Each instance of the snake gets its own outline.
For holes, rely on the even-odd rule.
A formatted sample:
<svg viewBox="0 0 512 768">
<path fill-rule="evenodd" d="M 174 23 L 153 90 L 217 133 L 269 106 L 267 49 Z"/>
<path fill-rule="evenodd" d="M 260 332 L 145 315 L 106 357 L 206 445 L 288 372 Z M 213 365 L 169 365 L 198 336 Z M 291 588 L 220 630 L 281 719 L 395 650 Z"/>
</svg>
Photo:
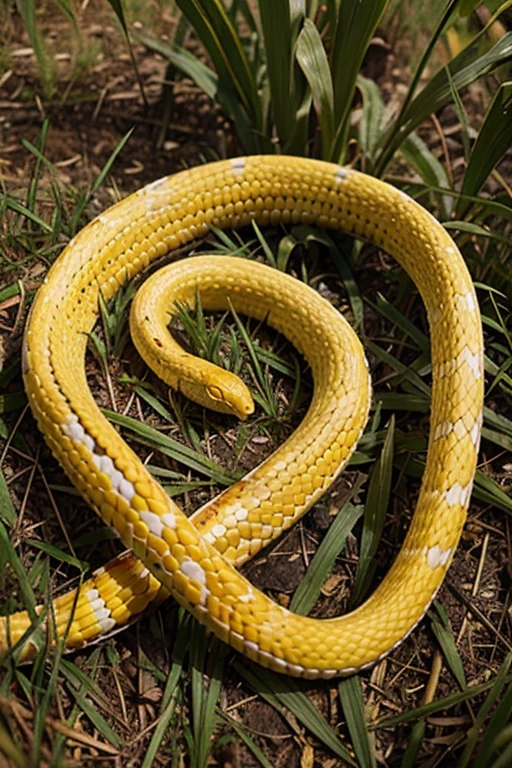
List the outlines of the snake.
<svg viewBox="0 0 512 768">
<path fill-rule="evenodd" d="M 369 667 L 392 651 L 420 622 L 442 582 L 461 536 L 474 481 L 481 432 L 484 376 L 482 327 L 474 286 L 464 260 L 446 229 L 424 208 L 398 188 L 356 170 L 314 159 L 267 155 L 223 160 L 184 170 L 143 187 L 95 218 L 69 242 L 46 276 L 34 300 L 24 334 L 22 362 L 24 382 L 30 406 L 46 442 L 75 487 L 108 525 L 112 526 L 129 551 L 97 571 L 77 589 L 56 598 L 50 606 L 5 617 L 0 626 L 0 650 L 16 650 L 21 660 L 33 658 L 44 641 L 61 639 L 73 649 L 110 634 L 169 594 L 216 636 L 253 661 L 280 673 L 307 678 L 346 676 Z M 339 312 L 313 289 L 276 269 L 237 256 L 194 256 L 173 262 L 149 278 L 154 286 L 133 301 L 134 343 L 150 365 L 172 385 L 207 406 L 245 418 L 254 409 L 249 391 L 232 375 L 181 350 L 166 328 L 176 301 L 194 306 L 198 294 L 205 309 L 228 308 L 264 320 L 288 337 L 304 356 L 313 373 L 314 389 L 310 407 L 301 425 L 276 452 L 245 477 L 187 518 L 95 404 L 87 382 L 85 356 L 88 336 L 99 314 L 100 300 L 107 301 L 151 263 L 206 235 L 212 227 L 234 229 L 254 224 L 260 226 L 305 224 L 352 235 L 387 251 L 409 274 L 425 304 L 431 339 L 432 397 L 426 462 L 414 512 L 400 551 L 377 588 L 360 606 L 345 615 L 324 620 L 294 614 L 254 587 L 236 568 L 299 518 L 325 491 L 348 460 L 365 426 L 371 395 L 368 370 L 359 341 Z"/>
</svg>

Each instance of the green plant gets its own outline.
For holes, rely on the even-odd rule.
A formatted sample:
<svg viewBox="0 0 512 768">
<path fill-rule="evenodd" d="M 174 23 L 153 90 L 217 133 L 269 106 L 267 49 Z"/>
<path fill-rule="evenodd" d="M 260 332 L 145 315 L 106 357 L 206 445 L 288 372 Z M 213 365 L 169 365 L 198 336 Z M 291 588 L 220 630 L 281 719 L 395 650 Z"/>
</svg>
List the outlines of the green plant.
<svg viewBox="0 0 512 768">
<path fill-rule="evenodd" d="M 485 49 L 485 29 L 443 70 L 439 71 L 417 94 L 417 87 L 438 41 L 462 13 L 468 14 L 468 4 L 458 0 L 449 2 L 420 61 L 398 116 L 386 120 L 383 101 L 375 84 L 362 78 L 359 72 L 370 42 L 387 6 L 386 0 L 355 0 L 291 3 L 259 0 L 256 11 L 253 5 L 235 0 L 229 4 L 218 0 L 177 0 L 177 4 L 201 41 L 211 61 L 211 67 L 177 43 L 169 44 L 137 32 L 136 38 L 166 57 L 175 69 L 190 77 L 205 93 L 218 102 L 233 124 L 242 148 L 247 153 L 280 151 L 285 153 L 314 156 L 341 163 L 347 160 L 349 139 L 357 139 L 358 163 L 371 173 L 383 175 L 397 151 L 425 118 L 452 100 L 454 88 L 458 91 L 484 75 L 495 71 L 512 58 L 512 33 L 506 34 L 493 47 Z M 362 100 L 362 115 L 358 126 L 352 127 L 353 105 Z M 511 3 L 501 4 L 487 28 Z"/>
</svg>

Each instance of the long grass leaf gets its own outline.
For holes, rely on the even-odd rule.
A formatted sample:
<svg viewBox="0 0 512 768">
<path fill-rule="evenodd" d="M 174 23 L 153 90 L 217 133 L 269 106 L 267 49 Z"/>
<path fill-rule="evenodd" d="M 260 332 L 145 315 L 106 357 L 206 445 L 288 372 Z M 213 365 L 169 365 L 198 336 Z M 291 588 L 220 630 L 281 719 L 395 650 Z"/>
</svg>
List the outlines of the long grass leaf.
<svg viewBox="0 0 512 768">
<path fill-rule="evenodd" d="M 271 100 L 271 109 L 281 147 L 286 151 L 291 152 L 290 143 L 296 130 L 296 116 L 299 95 L 297 85 L 294 81 L 293 62 L 292 54 L 297 37 L 300 18 L 292 14 L 292 4 L 288 2 L 275 2 L 275 0 L 259 0 L 259 12 L 264 41 L 267 74 Z"/>
<path fill-rule="evenodd" d="M 329 160 L 331 156 L 331 150 L 334 132 L 334 95 L 332 79 L 327 56 L 321 36 L 315 24 L 309 19 L 305 19 L 303 27 L 297 40 L 296 51 L 296 58 L 308 82 L 311 92 L 314 106 L 320 128 L 321 142 L 321 159 Z"/>
<path fill-rule="evenodd" d="M 393 464 L 395 423 L 393 415 L 390 420 L 386 436 L 381 454 L 371 472 L 364 515 L 363 531 L 361 541 L 359 559 L 350 602 L 351 607 L 358 605 L 365 596 L 374 573 L 375 563 L 375 557 L 383 530 L 391 489 L 391 480 Z"/>
<path fill-rule="evenodd" d="M 30 546 L 31 546 L 42 551 L 49 556 L 78 569 L 82 573 L 86 572 L 89 568 L 89 564 L 79 560 L 75 557 L 55 546 L 46 542 L 33 539 L 29 541 Z"/>
<path fill-rule="evenodd" d="M 462 184 L 461 195 L 476 196 L 485 181 L 501 157 L 510 147 L 512 143 L 512 82 L 502 83 L 497 91 L 486 115 L 471 153 Z M 462 217 L 467 208 L 467 202 L 460 200 L 457 209 L 457 216 Z"/>
<path fill-rule="evenodd" d="M 177 0 L 177 5 L 190 22 L 209 54 L 219 77 L 220 87 L 236 92 L 244 109 L 250 117 L 256 130 L 261 127 L 261 108 L 255 78 L 245 52 L 242 46 L 240 37 L 220 0 Z"/>
<path fill-rule="evenodd" d="M 455 639 L 445 612 L 439 604 L 435 602 L 435 607 L 437 611 L 437 616 L 431 612 L 432 624 L 432 630 L 437 639 L 447 663 L 452 673 L 460 686 L 463 690 L 467 688 L 467 683 L 464 670 L 464 666 L 460 656 L 457 650 Z"/>
<path fill-rule="evenodd" d="M 17 517 L 9 491 L 3 472 L 0 466 L 0 519 L 12 528 L 17 523 Z"/>
<path fill-rule="evenodd" d="M 130 37 L 127 21 L 124 12 L 123 4 L 122 0 L 107 0 L 114 11 L 120 23 L 124 35 L 130 58 L 136 77 L 144 106 L 148 108 L 148 103 L 145 92 L 144 83 L 137 62 Z"/>
<path fill-rule="evenodd" d="M 169 44 L 142 31 L 138 31 L 133 34 L 139 43 L 160 54 L 170 62 L 174 67 L 187 76 L 207 95 L 212 99 L 216 98 L 218 90 L 218 76 L 213 70 L 185 49 L 175 44 Z"/>
<path fill-rule="evenodd" d="M 417 765 L 419 747 L 426 731 L 426 722 L 422 720 L 414 724 L 409 737 L 407 746 L 400 765 L 400 768 L 415 768 Z"/>
<path fill-rule="evenodd" d="M 244 743 L 252 753 L 256 759 L 263 768 L 273 768 L 272 764 L 267 760 L 259 747 L 250 737 L 242 726 L 233 718 L 221 711 L 220 716 L 235 733 Z"/>
<path fill-rule="evenodd" d="M 431 391 L 430 388 L 410 366 L 406 366 L 369 339 L 365 341 L 367 347 L 376 357 L 389 366 L 398 373 L 420 393 L 430 396 Z"/>
<path fill-rule="evenodd" d="M 356 766 L 355 762 L 339 739 L 335 731 L 326 721 L 315 706 L 300 689 L 299 684 L 291 678 L 286 678 L 254 665 L 243 665 L 239 662 L 235 662 L 234 666 L 238 672 L 261 697 L 280 712 L 282 705 L 290 710 L 300 722 L 318 738 L 322 743 L 350 766 Z"/>
<path fill-rule="evenodd" d="M 387 133 L 386 141 L 377 166 L 376 175 L 380 175 L 386 166 L 400 142 L 397 138 L 405 120 L 405 116 L 415 93 L 424 71 L 433 52 L 436 45 L 442 34 L 452 21 L 455 9 L 461 0 L 449 0 L 445 7 L 442 15 L 432 35 L 429 40 L 424 52 L 415 71 L 402 106 L 398 115 L 392 123 Z"/>
<path fill-rule="evenodd" d="M 206 475 L 220 484 L 229 485 L 237 478 L 223 470 L 218 464 L 188 447 L 159 432 L 155 429 L 130 417 L 112 411 L 104 410 L 105 415 L 114 423 L 128 430 L 156 448 L 192 469 Z"/>
<path fill-rule="evenodd" d="M 23 216 L 33 222 L 44 231 L 51 233 L 53 228 L 42 219 L 21 203 L 9 195 L 6 195 L 4 199 L 4 203 L 6 207 Z"/>
<path fill-rule="evenodd" d="M 346 538 L 363 512 L 362 505 L 355 506 L 347 501 L 338 513 L 328 532 L 318 548 L 304 576 L 296 590 L 290 605 L 290 610 L 298 614 L 307 615 L 316 601 L 326 579 L 332 570 L 336 559 L 345 545 Z"/>
<path fill-rule="evenodd" d="M 512 245 L 512 239 L 500 233 L 471 222 L 460 220 L 451 220 L 443 223 L 444 228 L 448 230 L 454 230 L 471 234 L 506 243 L 508 246 Z"/>
<path fill-rule="evenodd" d="M 372 729 L 381 728 L 387 728 L 422 719 L 438 712 L 445 711 L 464 702 L 478 697 L 495 686 L 496 678 L 483 684 L 469 686 L 466 690 L 438 699 L 428 704 L 415 708 L 407 710 L 400 714 L 375 721 L 371 724 Z M 510 682 L 510 674 L 506 674 L 506 682 Z M 493 697 L 493 704 L 497 698 Z"/>
<path fill-rule="evenodd" d="M 427 144 L 413 131 L 409 136 L 405 138 L 400 147 L 400 150 L 412 168 L 419 174 L 426 185 L 433 187 L 450 187 L 450 182 L 445 168 L 429 148 Z M 452 197 L 444 195 L 437 195 L 440 212 L 442 219 L 448 219 L 451 213 L 452 205 Z"/>
<path fill-rule="evenodd" d="M 176 638 L 173 649 L 171 668 L 166 681 L 161 703 L 161 711 L 158 723 L 154 731 L 149 745 L 140 768 L 149 768 L 153 765 L 162 741 L 168 728 L 175 710 L 178 683 L 183 673 L 184 658 L 190 642 L 190 635 L 189 626 L 193 618 L 180 607 L 178 615 Z"/>
<path fill-rule="evenodd" d="M 448 64 L 448 68 L 454 87 L 459 91 L 466 87 L 482 76 L 488 74 L 512 59 L 512 33 L 507 33 L 491 49 L 480 56 L 476 56 L 480 42 L 479 37 L 475 38 L 465 49 Z M 429 81 L 425 87 L 411 103 L 404 116 L 405 133 L 403 137 L 414 129 L 433 112 L 436 112 L 450 100 L 451 96 L 450 80 L 444 68 Z"/>
<path fill-rule="evenodd" d="M 376 765 L 375 748 L 366 724 L 363 694 L 360 677 L 356 675 L 340 682 L 338 686 L 338 693 L 356 757 L 360 768 L 374 768 Z"/>
<path fill-rule="evenodd" d="M 76 690 L 72 686 L 68 686 L 68 690 L 77 703 L 81 710 L 104 738 L 113 746 L 119 748 L 122 743 L 121 739 L 94 705 L 92 700 L 86 696 L 84 689 Z"/>
<path fill-rule="evenodd" d="M 415 342 L 422 351 L 427 352 L 430 348 L 430 344 L 428 336 L 418 329 L 416 325 L 407 318 L 392 304 L 380 293 L 378 293 L 376 304 L 369 302 L 371 306 L 375 306 L 382 315 L 392 322 L 410 338 Z"/>
<path fill-rule="evenodd" d="M 211 657 L 211 670 L 207 688 L 204 674 L 207 660 L 209 656 L 209 638 L 203 627 L 195 622 L 192 626 L 191 653 L 191 689 L 193 724 L 194 740 L 194 755 L 193 764 L 199 768 L 206 768 L 212 744 L 212 737 L 217 724 L 217 720 L 215 708 L 220 694 L 225 657 L 229 651 L 229 647 L 213 639 L 214 648 Z"/>
<path fill-rule="evenodd" d="M 362 113 L 358 125 L 358 137 L 360 146 L 364 156 L 370 163 L 370 167 L 365 170 L 369 171 L 372 169 L 377 146 L 382 134 L 382 125 L 384 113 L 384 102 L 378 85 L 372 80 L 361 75 L 358 75 L 356 83 L 362 97 Z"/>
<path fill-rule="evenodd" d="M 14 742 L 6 729 L 0 723 L 0 754 L 4 756 L 9 762 L 6 763 L 6 768 L 10 768 L 13 763 L 16 768 L 27 768 L 28 758 L 18 747 Z"/>
<path fill-rule="evenodd" d="M 491 688 L 484 702 L 481 706 L 477 714 L 473 724 L 467 735 L 467 742 L 459 762 L 458 768 L 465 768 L 470 762 L 482 728 L 486 719 L 500 697 L 503 688 L 510 678 L 510 670 L 512 663 L 512 653 L 509 653 L 505 659 L 494 679 L 490 683 L 489 687 Z"/>
<path fill-rule="evenodd" d="M 36 9 L 37 5 L 34 0 L 17 0 L 17 4 L 24 21 L 37 61 L 43 87 L 43 92 L 45 97 L 50 97 L 53 89 L 53 68 L 52 61 L 47 52 L 44 41 L 39 28 L 36 17 Z"/>
<path fill-rule="evenodd" d="M 344 0 L 338 6 L 338 15 L 336 28 L 333 35 L 331 54 L 331 68 L 334 87 L 334 124 L 338 127 L 330 158 L 334 162 L 343 162 L 347 143 L 349 120 L 357 77 L 369 43 L 387 5 L 387 0 Z"/>
<path fill-rule="evenodd" d="M 507 690 L 486 727 L 484 735 L 478 751 L 472 764 L 473 768 L 490 768 L 494 763 L 495 750 L 494 747 L 496 740 L 502 731 L 510 724 L 512 716 L 512 683 L 510 683 Z"/>
<path fill-rule="evenodd" d="M 93 183 L 89 195 L 89 199 L 99 189 L 105 180 L 113 165 L 115 160 L 126 144 L 132 134 L 134 129 L 130 128 L 127 132 L 118 142 L 111 153 L 105 164 L 96 178 Z"/>
<path fill-rule="evenodd" d="M 22 564 L 10 539 L 10 537 L 3 523 L 0 521 L 0 544 L 1 556 L 0 561 L 3 567 L 8 563 L 12 569 L 16 577 L 23 600 L 24 608 L 28 611 L 31 622 L 37 622 L 36 606 L 36 602 L 34 594 L 27 580 L 25 571 Z"/>
<path fill-rule="evenodd" d="M 436 45 L 442 34 L 452 22 L 461 0 L 449 0 L 445 7 L 439 22 L 425 49 L 411 82 L 405 99 L 398 115 L 389 126 L 383 144 L 383 148 L 379 156 L 375 172 L 377 176 L 381 176 L 391 159 L 405 137 L 421 123 L 425 117 L 438 109 L 434 104 L 433 91 L 443 90 L 444 104 L 449 100 L 454 90 L 457 91 L 469 84 L 467 80 L 471 81 L 472 72 L 467 72 L 465 77 L 459 78 L 456 83 L 454 76 L 456 70 L 463 70 L 465 66 L 477 61 L 482 39 L 486 30 L 482 30 L 462 52 L 450 62 L 449 71 L 444 70 L 444 83 L 442 71 L 427 83 L 430 90 L 425 94 L 426 88 L 414 99 L 415 92 Z M 486 72 L 477 70 L 474 74 L 474 80 Z M 490 62 L 484 62 L 484 70 L 487 63 L 492 67 L 497 64 Z M 403 127 L 414 118 L 407 129 Z"/>
</svg>

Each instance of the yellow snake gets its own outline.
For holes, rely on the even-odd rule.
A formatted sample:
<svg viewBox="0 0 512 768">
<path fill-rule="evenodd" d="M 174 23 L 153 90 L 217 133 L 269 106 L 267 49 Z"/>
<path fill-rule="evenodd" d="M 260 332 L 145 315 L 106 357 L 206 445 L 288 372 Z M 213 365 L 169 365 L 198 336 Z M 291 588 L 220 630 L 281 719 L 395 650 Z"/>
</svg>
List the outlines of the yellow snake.
<svg viewBox="0 0 512 768">
<path fill-rule="evenodd" d="M 30 404 L 48 445 L 82 495 L 133 551 L 100 570 L 76 592 L 57 598 L 43 621 L 51 637 L 66 635 L 67 645 L 77 647 L 126 623 L 152 601 L 170 594 L 215 634 L 258 663 L 295 676 L 328 678 L 365 668 L 388 653 L 421 619 L 442 581 L 459 540 L 471 492 L 480 437 L 483 390 L 483 349 L 480 317 L 471 278 L 453 241 L 438 222 L 407 195 L 372 177 L 326 162 L 279 156 L 237 158 L 191 169 L 148 185 L 96 218 L 71 241 L 50 271 L 36 297 L 27 326 L 24 343 L 24 378 Z M 292 614 L 257 590 L 233 568 L 254 554 L 317 499 L 346 462 L 365 423 L 369 398 L 368 375 L 358 342 L 335 310 L 307 287 L 300 288 L 294 279 L 243 259 L 196 257 L 179 262 L 154 279 L 169 287 L 172 303 L 143 294 L 137 301 L 141 323 L 134 340 L 158 371 L 164 366 L 160 322 L 167 322 L 174 299 L 193 303 L 199 285 L 204 307 L 225 308 L 230 300 L 238 311 L 264 318 L 288 336 L 310 362 L 315 382 L 314 398 L 302 427 L 267 461 L 188 520 L 96 407 L 87 385 L 84 364 L 87 335 L 97 318 L 99 294 L 108 301 L 124 283 L 157 258 L 207 233 L 210 226 L 237 228 L 254 222 L 260 225 L 305 223 L 350 233 L 378 245 L 393 255 L 412 277 L 426 304 L 431 333 L 433 383 L 430 435 L 425 471 L 414 515 L 400 553 L 381 584 L 362 606 L 343 617 L 321 621 Z M 179 350 L 168 382 L 201 400 L 246 416 L 252 406 L 244 387 L 226 381 L 217 369 L 203 368 Z M 19 642 L 20 658 L 31 658 L 39 645 L 26 613 L 13 614 L 0 627 L 0 644 L 4 650 Z"/>
</svg>

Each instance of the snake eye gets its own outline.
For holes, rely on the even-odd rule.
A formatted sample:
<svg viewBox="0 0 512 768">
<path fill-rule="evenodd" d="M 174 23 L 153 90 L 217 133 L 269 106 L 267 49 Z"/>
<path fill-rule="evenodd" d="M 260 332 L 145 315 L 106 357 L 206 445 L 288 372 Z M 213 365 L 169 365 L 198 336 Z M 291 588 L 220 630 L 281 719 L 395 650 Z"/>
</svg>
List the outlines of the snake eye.
<svg viewBox="0 0 512 768">
<path fill-rule="evenodd" d="M 214 385 L 206 386 L 206 390 L 209 396 L 214 400 L 219 401 L 223 401 L 224 399 L 222 391 L 220 388 Z"/>
</svg>

